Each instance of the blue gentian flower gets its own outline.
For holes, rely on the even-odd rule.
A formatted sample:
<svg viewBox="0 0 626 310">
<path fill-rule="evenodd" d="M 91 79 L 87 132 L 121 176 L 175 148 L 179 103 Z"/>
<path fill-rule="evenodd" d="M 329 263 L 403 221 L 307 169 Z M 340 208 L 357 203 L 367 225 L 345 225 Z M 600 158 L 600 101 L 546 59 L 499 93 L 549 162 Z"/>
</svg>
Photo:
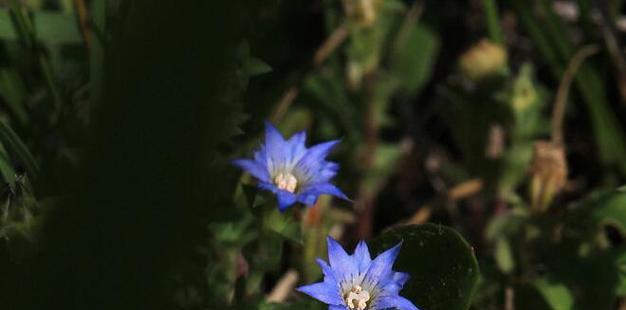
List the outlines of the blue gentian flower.
<svg viewBox="0 0 626 310">
<path fill-rule="evenodd" d="M 318 263 L 323 271 L 324 277 L 323 282 L 316 283 L 298 288 L 299 291 L 317 299 L 329 305 L 329 310 L 378 310 L 385 309 L 418 310 L 416 306 L 409 300 L 398 295 L 403 286 L 409 278 L 409 274 L 392 271 L 392 266 L 400 251 L 401 243 L 382 253 L 372 260 L 366 243 L 362 240 L 358 245 L 353 255 L 348 255 L 336 241 L 328 237 L 328 247 L 329 265 L 325 261 L 318 259 Z"/>
<path fill-rule="evenodd" d="M 285 140 L 277 129 L 270 123 L 266 122 L 265 144 L 260 147 L 254 154 L 254 159 L 239 159 L 234 161 L 235 165 L 243 169 L 258 179 L 260 188 L 273 192 L 277 196 L 279 209 L 282 211 L 297 202 L 307 205 L 313 205 L 321 194 L 327 194 L 348 200 L 345 194 L 329 181 L 336 175 L 339 168 L 337 163 L 326 161 L 325 158 L 334 146 L 338 144 L 338 140 L 322 143 L 309 148 L 305 147 L 306 133 L 300 132 Z"/>
</svg>

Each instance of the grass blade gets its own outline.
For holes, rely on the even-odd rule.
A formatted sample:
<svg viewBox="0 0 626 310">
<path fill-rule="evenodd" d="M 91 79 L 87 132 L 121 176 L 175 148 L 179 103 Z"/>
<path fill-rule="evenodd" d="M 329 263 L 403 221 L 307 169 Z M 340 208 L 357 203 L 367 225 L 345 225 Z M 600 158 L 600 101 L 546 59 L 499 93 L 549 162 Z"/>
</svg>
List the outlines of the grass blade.
<svg viewBox="0 0 626 310">
<path fill-rule="evenodd" d="M 15 132 L 2 120 L 0 120 L 0 141 L 8 148 L 9 152 L 13 153 L 18 156 L 18 157 L 24 165 L 29 175 L 35 179 L 39 176 L 39 168 L 37 163 L 34 157 L 23 142 Z"/>
</svg>

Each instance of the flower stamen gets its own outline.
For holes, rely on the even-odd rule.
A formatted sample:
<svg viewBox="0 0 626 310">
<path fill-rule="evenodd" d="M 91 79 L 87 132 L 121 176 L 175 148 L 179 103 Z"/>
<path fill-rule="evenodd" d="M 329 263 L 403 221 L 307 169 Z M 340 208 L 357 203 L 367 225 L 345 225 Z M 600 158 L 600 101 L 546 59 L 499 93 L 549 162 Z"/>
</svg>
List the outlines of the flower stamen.
<svg viewBox="0 0 626 310">
<path fill-rule="evenodd" d="M 361 286 L 355 284 L 345 297 L 345 301 L 347 305 L 350 309 L 365 310 L 367 307 L 367 303 L 371 297 L 368 291 L 363 290 Z"/>
<path fill-rule="evenodd" d="M 296 178 L 293 174 L 289 173 L 280 173 L 274 178 L 274 182 L 279 189 L 289 191 L 287 192 L 294 193 L 297 187 L 298 183 L 298 182 Z"/>
</svg>

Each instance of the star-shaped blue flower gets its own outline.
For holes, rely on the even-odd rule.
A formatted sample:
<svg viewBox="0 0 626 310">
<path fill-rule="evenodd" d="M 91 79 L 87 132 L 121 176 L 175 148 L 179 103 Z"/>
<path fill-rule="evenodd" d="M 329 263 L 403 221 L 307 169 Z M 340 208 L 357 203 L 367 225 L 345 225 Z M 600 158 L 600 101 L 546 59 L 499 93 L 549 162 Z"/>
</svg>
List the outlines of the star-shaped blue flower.
<svg viewBox="0 0 626 310">
<path fill-rule="evenodd" d="M 297 202 L 307 205 L 313 205 L 321 194 L 327 194 L 348 200 L 345 194 L 329 181 L 336 175 L 339 168 L 337 163 L 326 161 L 325 158 L 331 150 L 339 141 L 335 140 L 319 144 L 309 148 L 305 146 L 306 132 L 300 132 L 285 140 L 277 129 L 271 124 L 266 122 L 265 144 L 260 147 L 254 154 L 254 159 L 239 159 L 234 161 L 235 165 L 243 169 L 259 180 L 259 188 L 271 191 L 277 196 L 279 208 L 282 211 Z"/>
<path fill-rule="evenodd" d="M 403 286 L 409 278 L 409 274 L 392 271 L 392 266 L 400 251 L 401 243 L 382 253 L 372 260 L 366 243 L 362 240 L 358 245 L 353 255 L 348 255 L 336 241 L 328 237 L 328 247 L 329 265 L 325 261 L 318 259 L 318 263 L 323 271 L 324 277 L 323 282 L 316 283 L 298 288 L 300 292 L 307 294 L 329 305 L 329 310 L 379 310 L 386 309 L 419 310 L 412 302 L 398 295 Z"/>
</svg>

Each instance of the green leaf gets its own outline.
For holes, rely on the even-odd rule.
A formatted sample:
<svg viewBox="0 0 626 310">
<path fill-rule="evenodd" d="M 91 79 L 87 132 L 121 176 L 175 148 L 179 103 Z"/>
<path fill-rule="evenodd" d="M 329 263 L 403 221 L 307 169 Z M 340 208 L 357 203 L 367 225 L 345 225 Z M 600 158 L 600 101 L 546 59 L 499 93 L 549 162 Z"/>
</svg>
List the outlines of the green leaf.
<svg viewBox="0 0 626 310">
<path fill-rule="evenodd" d="M 392 229 L 379 236 L 370 244 L 374 253 L 379 253 L 402 241 L 404 241 L 402 248 L 393 270 L 408 272 L 411 276 L 401 293 L 405 297 L 411 300 L 415 305 L 421 309 L 435 310 L 439 309 L 452 310 L 457 310 L 469 309 L 471 298 L 478 283 L 479 269 L 472 247 L 453 229 L 438 225 L 426 224 L 405 226 Z"/>
<path fill-rule="evenodd" d="M 276 234 L 260 234 L 256 250 L 251 258 L 252 259 L 251 264 L 253 268 L 263 271 L 276 271 L 280 263 L 283 251 L 283 238 L 282 238 Z"/>
<path fill-rule="evenodd" d="M 249 78 L 250 77 L 263 74 L 268 73 L 272 71 L 272 68 L 267 64 L 261 60 L 253 57 L 250 57 L 244 60 L 243 69 L 247 74 Z"/>
<path fill-rule="evenodd" d="M 74 16 L 55 12 L 45 12 L 39 11 L 33 13 L 34 30 L 37 39 L 49 44 L 70 43 L 78 44 L 82 43 L 83 39 Z M 5 40 L 18 40 L 18 33 L 14 27 L 8 10 L 4 9 L 0 9 L 0 39 Z"/>
<path fill-rule="evenodd" d="M 522 283 L 514 286 L 514 309 L 550 310 L 555 310 L 551 306 L 535 286 L 530 283 Z M 555 309 L 561 309 L 560 307 Z"/>
<path fill-rule="evenodd" d="M 494 241 L 503 236 L 513 236 L 518 235 L 528 222 L 529 218 L 526 208 L 514 208 L 511 212 L 494 217 L 489 223 L 485 232 L 485 236 L 487 240 Z"/>
<path fill-rule="evenodd" d="M 34 22 L 36 37 L 40 40 L 53 44 L 58 43 L 69 43 L 82 44 L 83 39 L 74 16 L 55 12 L 37 12 L 34 16 Z"/>
<path fill-rule="evenodd" d="M 573 209 L 568 220 L 567 226 L 573 231 L 578 231 L 591 240 L 595 238 L 600 230 L 608 225 L 616 229 L 622 236 L 626 236 L 626 186 L 613 191 L 593 194 L 588 197 Z"/>
<path fill-rule="evenodd" d="M 515 264 L 513 254 L 509 241 L 505 238 L 500 238 L 496 243 L 495 252 L 495 256 L 496 262 L 500 270 L 501 270 L 505 273 L 509 273 L 514 270 Z"/>
<path fill-rule="evenodd" d="M 552 309 L 559 310 L 565 310 L 573 308 L 574 301 L 570 291 L 566 286 L 560 283 L 555 283 L 548 280 L 544 278 L 541 278 L 534 281 L 533 285 L 543 297 L 546 302 Z"/>
<path fill-rule="evenodd" d="M 425 26 L 418 24 L 409 33 L 406 41 L 398 43 L 392 54 L 392 59 L 391 72 L 393 76 L 404 90 L 413 96 L 421 89 L 431 76 L 440 47 L 440 41 L 436 34 Z"/>
<path fill-rule="evenodd" d="M 265 229 L 276 233 L 284 238 L 289 240 L 298 244 L 303 244 L 303 239 L 300 225 L 296 221 L 292 219 L 289 212 L 282 214 L 277 208 L 273 208 L 269 211 L 265 215 L 263 219 L 263 226 Z"/>
<path fill-rule="evenodd" d="M 240 62 L 240 67 L 237 74 L 243 89 L 247 88 L 249 80 L 251 77 L 267 73 L 272 71 L 271 67 L 260 59 L 254 58 L 251 54 L 249 42 L 245 41 L 238 46 L 237 52 L 237 56 Z"/>
</svg>

